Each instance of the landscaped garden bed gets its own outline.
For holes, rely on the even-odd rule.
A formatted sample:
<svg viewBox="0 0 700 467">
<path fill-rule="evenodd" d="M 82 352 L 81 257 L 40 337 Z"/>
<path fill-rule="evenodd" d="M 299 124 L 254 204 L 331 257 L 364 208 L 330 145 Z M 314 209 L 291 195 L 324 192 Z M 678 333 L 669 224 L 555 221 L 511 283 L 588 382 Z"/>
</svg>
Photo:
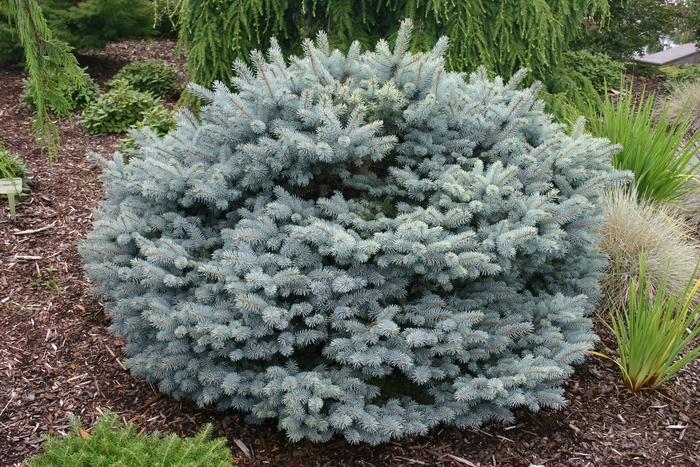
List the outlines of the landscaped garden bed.
<svg viewBox="0 0 700 467">
<path fill-rule="evenodd" d="M 544 409 L 537 413 L 518 409 L 514 425 L 462 430 L 438 427 L 427 436 L 407 438 L 378 446 L 352 445 L 340 438 L 321 444 L 288 442 L 272 421 L 258 426 L 246 424 L 242 413 L 199 408 L 192 402 L 178 402 L 160 394 L 154 386 L 130 376 L 121 363 L 120 348 L 124 342 L 110 335 L 102 304 L 87 294 L 88 287 L 75 244 L 92 229 L 91 212 L 103 195 L 98 168 L 84 156 L 89 149 L 108 156 L 118 147 L 121 135 L 87 135 L 78 120 L 59 122 L 62 144 L 57 160 L 52 162 L 37 148 L 31 129 L 31 113 L 20 105 L 22 70 L 14 67 L 0 70 L 0 136 L 9 150 L 25 159 L 33 175 L 29 195 L 18 199 L 16 221 L 12 223 L 6 204 L 0 218 L 0 333 L 0 464 L 15 465 L 41 451 L 41 434 L 66 432 L 68 413 L 81 417 L 85 426 L 91 427 L 102 411 L 109 410 L 144 430 L 192 436 L 206 423 L 214 423 L 214 436 L 225 436 L 239 465 L 366 466 L 400 465 L 525 466 L 533 465 L 562 466 L 698 465 L 700 461 L 700 362 L 691 363 L 674 379 L 657 391 L 628 392 L 614 363 L 590 355 L 564 385 L 569 405 L 561 411 Z M 111 44 L 104 52 L 81 58 L 101 85 L 128 61 L 154 57 L 172 60 L 172 48 L 159 43 Z M 602 340 L 598 350 L 617 347 L 602 323 L 596 321 L 596 329 Z"/>
</svg>

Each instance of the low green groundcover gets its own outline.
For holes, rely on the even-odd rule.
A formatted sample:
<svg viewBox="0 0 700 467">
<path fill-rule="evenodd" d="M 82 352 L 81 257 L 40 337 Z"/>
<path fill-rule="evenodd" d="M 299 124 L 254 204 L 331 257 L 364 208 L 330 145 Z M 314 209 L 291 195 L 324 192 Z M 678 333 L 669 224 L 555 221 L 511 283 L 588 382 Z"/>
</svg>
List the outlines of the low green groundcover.
<svg viewBox="0 0 700 467">
<path fill-rule="evenodd" d="M 231 454 L 227 447 L 225 438 L 210 439 L 213 428 L 208 424 L 193 438 L 181 438 L 174 434 L 163 436 L 158 432 L 150 434 L 137 434 L 135 425 L 130 423 L 120 429 L 119 416 L 110 412 L 106 412 L 98 419 L 90 433 L 84 428 L 76 416 L 69 416 L 70 431 L 66 436 L 46 435 L 43 453 L 26 463 L 26 467 L 134 467 L 138 466 L 159 467 L 175 466 L 180 467 L 212 466 L 217 467 L 231 466 L 234 462 Z"/>
</svg>

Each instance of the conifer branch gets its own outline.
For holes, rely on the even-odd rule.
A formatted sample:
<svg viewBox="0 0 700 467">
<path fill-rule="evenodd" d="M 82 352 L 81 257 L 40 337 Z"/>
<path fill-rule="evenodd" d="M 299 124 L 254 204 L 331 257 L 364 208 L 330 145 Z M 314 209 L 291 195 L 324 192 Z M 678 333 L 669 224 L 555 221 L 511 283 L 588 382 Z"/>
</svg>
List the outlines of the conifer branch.
<svg viewBox="0 0 700 467">
<path fill-rule="evenodd" d="M 68 44 L 53 38 L 44 18 L 40 7 L 35 0 L 2 0 L 7 4 L 10 20 L 16 24 L 19 39 L 25 54 L 26 68 L 28 72 L 28 84 L 36 106 L 36 113 L 32 120 L 32 126 L 38 143 L 42 150 L 47 150 L 49 158 L 53 160 L 57 157 L 60 140 L 58 129 L 49 114 L 49 108 L 54 109 L 56 116 L 61 117 L 68 115 L 71 108 L 68 97 L 56 92 L 55 89 L 77 88 L 85 91 L 86 87 L 82 71 L 75 57 L 70 53 L 72 49 Z"/>
</svg>

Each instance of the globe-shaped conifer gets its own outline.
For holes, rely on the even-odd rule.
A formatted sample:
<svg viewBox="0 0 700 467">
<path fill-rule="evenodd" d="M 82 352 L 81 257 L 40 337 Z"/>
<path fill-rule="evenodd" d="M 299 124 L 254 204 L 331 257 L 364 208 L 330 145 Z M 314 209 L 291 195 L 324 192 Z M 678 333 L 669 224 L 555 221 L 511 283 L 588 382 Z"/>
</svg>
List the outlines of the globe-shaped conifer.
<svg viewBox="0 0 700 467">
<path fill-rule="evenodd" d="M 379 443 L 402 436 L 423 434 L 439 424 L 473 428 L 489 421 L 511 422 L 513 408 L 561 407 L 564 403 L 562 384 L 596 341 L 589 315 L 599 294 L 599 275 L 607 260 L 598 250 L 601 211 L 596 201 L 603 188 L 628 181 L 628 174 L 612 170 L 610 159 L 616 148 L 575 128 L 570 136 L 544 112 L 535 87 L 517 89 L 522 72 L 508 82 L 489 80 L 483 68 L 469 77 L 445 71 L 442 57 L 448 42 L 443 38 L 430 53 L 409 54 L 410 23 L 404 23 L 393 50 L 382 40 L 373 52 L 362 53 L 355 43 L 346 54 L 330 49 L 325 35 L 304 44 L 305 56 L 285 59 L 274 41 L 267 55 L 252 54 L 253 71 L 237 62 L 233 90 L 218 82 L 211 91 L 194 85 L 193 91 L 208 101 L 198 118 L 181 109 L 176 130 L 161 138 L 142 132 L 128 165 L 116 153 L 113 159 L 98 158 L 105 167 L 106 196 L 96 211 L 95 229 L 80 246 L 86 270 L 112 319 L 112 332 L 126 339 L 127 365 L 135 376 L 148 379 L 169 395 L 247 412 L 252 422 L 274 417 L 291 440 L 324 441 L 338 433 L 351 442 Z"/>
</svg>

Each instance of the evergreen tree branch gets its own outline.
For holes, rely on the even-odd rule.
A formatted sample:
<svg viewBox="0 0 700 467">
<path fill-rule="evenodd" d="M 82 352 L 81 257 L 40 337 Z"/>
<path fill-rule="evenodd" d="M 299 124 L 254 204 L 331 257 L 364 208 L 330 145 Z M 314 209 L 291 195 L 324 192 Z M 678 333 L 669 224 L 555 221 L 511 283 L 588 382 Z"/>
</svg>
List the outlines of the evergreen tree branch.
<svg viewBox="0 0 700 467">
<path fill-rule="evenodd" d="M 47 24 L 40 7 L 35 0 L 2 0 L 7 4 L 9 16 L 16 25 L 19 38 L 25 53 L 26 68 L 29 74 L 28 85 L 35 101 L 36 114 L 33 118 L 33 128 L 39 146 L 47 150 L 49 158 L 53 159 L 57 156 L 60 143 L 58 128 L 49 115 L 49 108 L 55 109 L 56 116 L 60 117 L 69 115 L 70 103 L 67 97 L 56 89 L 65 89 L 64 82 L 82 89 L 86 87 L 77 59 L 71 53 L 72 47 L 67 43 L 54 39 L 52 33 Z"/>
</svg>

